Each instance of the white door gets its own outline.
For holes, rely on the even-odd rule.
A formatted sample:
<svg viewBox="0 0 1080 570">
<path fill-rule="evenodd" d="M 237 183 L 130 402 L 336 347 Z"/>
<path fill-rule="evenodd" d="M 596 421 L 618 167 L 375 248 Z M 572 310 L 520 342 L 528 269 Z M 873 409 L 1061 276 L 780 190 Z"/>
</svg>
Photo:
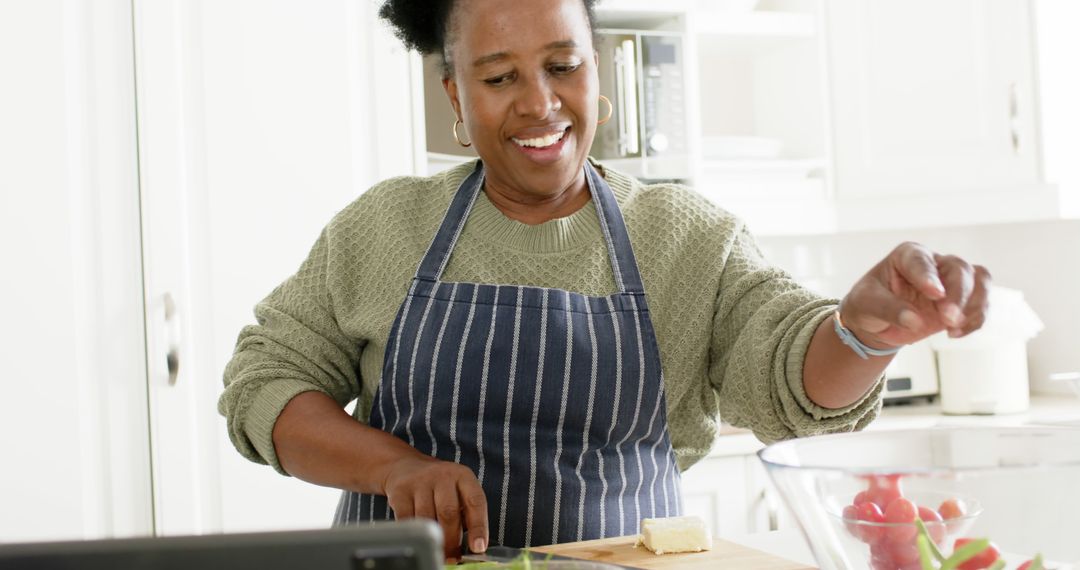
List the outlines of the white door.
<svg viewBox="0 0 1080 570">
<path fill-rule="evenodd" d="M 410 58 L 376 20 L 377 4 L 371 0 L 214 0 L 135 1 L 135 20 L 144 214 L 146 218 L 147 297 L 150 301 L 150 361 L 162 363 L 171 349 L 179 355 L 179 371 L 173 384 L 163 365 L 151 373 L 151 409 L 154 420 L 155 493 L 159 531 L 165 534 L 329 526 L 338 492 L 283 476 L 240 457 L 227 439 L 224 419 L 217 415 L 216 402 L 222 390 L 222 374 L 242 326 L 253 323 L 253 306 L 299 267 L 326 222 L 374 182 L 393 175 L 412 174 L 424 157 L 415 155 Z M 175 304 L 178 322 L 165 322 L 165 297 Z"/>
<path fill-rule="evenodd" d="M 1030 8 L 1027 0 L 906 0 L 831 0 L 824 5 L 827 11 L 838 197 L 844 199 L 933 196 L 943 206 L 946 195 L 1034 186 L 1039 182 Z"/>
<path fill-rule="evenodd" d="M 0 402 L 0 542 L 148 535 L 152 529 L 141 270 L 130 3 L 126 0 L 6 0 L 0 4 L 0 225 L 0 297 L 4 305 L 0 341 L 0 379 L 5 387 Z"/>
</svg>

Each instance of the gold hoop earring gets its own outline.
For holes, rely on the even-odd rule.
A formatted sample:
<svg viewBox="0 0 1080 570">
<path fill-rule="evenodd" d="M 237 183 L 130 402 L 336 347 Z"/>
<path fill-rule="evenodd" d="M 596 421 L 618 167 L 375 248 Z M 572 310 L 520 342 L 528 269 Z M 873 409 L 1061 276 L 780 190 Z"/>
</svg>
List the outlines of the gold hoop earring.
<svg viewBox="0 0 1080 570">
<path fill-rule="evenodd" d="M 599 95 L 599 100 L 607 104 L 608 110 L 606 116 L 597 122 L 598 125 L 603 125 L 609 121 L 613 113 L 613 104 L 607 97 L 603 95 Z"/>
<path fill-rule="evenodd" d="M 459 136 L 458 131 L 458 126 L 463 124 L 460 119 L 456 119 L 454 125 L 453 123 L 452 131 L 454 139 L 460 146 L 464 147 L 468 147 L 472 146 L 471 141 L 467 142 L 463 142 Z"/>
</svg>

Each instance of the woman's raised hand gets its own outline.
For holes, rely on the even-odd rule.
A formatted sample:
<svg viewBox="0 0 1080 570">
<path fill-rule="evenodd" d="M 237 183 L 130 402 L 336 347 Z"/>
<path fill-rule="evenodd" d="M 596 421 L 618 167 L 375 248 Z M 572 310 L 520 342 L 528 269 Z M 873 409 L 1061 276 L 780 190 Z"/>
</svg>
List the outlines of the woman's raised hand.
<svg viewBox="0 0 1080 570">
<path fill-rule="evenodd" d="M 844 324 L 863 343 L 874 348 L 884 349 L 910 344 L 946 329 L 950 337 L 961 337 L 983 326 L 988 308 L 988 290 L 992 277 L 984 267 L 972 264 L 956 256 L 936 254 L 918 243 L 906 242 L 898 246 L 861 278 L 841 302 L 841 318 Z"/>
<path fill-rule="evenodd" d="M 398 521 L 416 517 L 436 520 L 442 528 L 444 537 L 444 555 L 449 560 L 455 560 L 461 556 L 460 548 L 462 531 L 468 532 L 470 550 L 477 553 L 485 551 L 488 544 L 488 517 L 486 496 L 477 478 L 468 467 L 419 454 L 403 457 L 395 462 L 387 472 L 383 486 L 388 503 Z"/>
</svg>

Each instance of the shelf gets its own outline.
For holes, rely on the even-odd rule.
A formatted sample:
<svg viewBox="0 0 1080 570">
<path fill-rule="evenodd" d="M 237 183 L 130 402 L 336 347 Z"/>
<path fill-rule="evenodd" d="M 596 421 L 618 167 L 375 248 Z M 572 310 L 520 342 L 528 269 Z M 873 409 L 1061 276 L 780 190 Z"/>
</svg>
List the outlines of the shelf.
<svg viewBox="0 0 1080 570">
<path fill-rule="evenodd" d="M 816 19 L 814 15 L 801 13 L 761 11 L 740 12 L 696 11 L 692 17 L 693 32 L 700 36 L 711 37 L 756 38 L 775 38 L 808 39 L 816 36 Z"/>
<path fill-rule="evenodd" d="M 718 178 L 724 179 L 753 180 L 782 180 L 791 181 L 809 178 L 820 174 L 825 168 L 826 164 L 825 160 L 820 158 L 804 159 L 721 159 L 703 158 L 700 167 L 703 180 Z"/>
<path fill-rule="evenodd" d="M 596 6 L 597 17 L 602 27 L 615 27 L 643 29 L 670 29 L 671 23 L 685 18 L 688 32 L 701 36 L 735 38 L 764 38 L 803 39 L 815 37 L 817 30 L 816 19 L 813 14 L 796 12 L 710 8 L 711 2 L 683 0 L 667 0 L 663 3 L 652 0 L 609 0 Z"/>
<path fill-rule="evenodd" d="M 682 29 L 681 20 L 687 15 L 690 5 L 686 0 L 670 0 L 661 4 L 651 0 L 609 0 L 596 6 L 596 13 L 599 26 L 603 28 L 637 29 L 679 31 Z"/>
<path fill-rule="evenodd" d="M 827 195 L 824 179 L 819 178 L 790 179 L 788 180 L 748 179 L 744 180 L 700 179 L 694 185 L 695 190 L 715 204 L 741 218 L 755 236 L 766 236 L 814 235 L 832 233 L 836 230 L 836 217 L 833 203 Z"/>
<path fill-rule="evenodd" d="M 1054 185 L 1032 185 L 1024 187 L 983 188 L 962 192 L 947 188 L 927 188 L 925 193 L 866 197 L 848 197 L 841 195 L 835 200 L 840 232 L 878 231 L 904 229 L 1044 221 L 1074 218 L 1077 213 L 1071 207 L 1067 197 Z"/>
</svg>

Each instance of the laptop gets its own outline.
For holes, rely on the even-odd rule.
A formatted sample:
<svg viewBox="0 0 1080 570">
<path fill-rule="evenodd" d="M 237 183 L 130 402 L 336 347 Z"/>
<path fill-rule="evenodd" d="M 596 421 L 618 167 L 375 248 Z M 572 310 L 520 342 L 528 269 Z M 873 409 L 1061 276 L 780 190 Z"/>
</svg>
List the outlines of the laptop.
<svg viewBox="0 0 1080 570">
<path fill-rule="evenodd" d="M 290 531 L 167 537 L 156 537 L 0 545 L 0 570 L 300 570 L 443 570 L 442 532 L 433 521 L 411 520 L 402 522 L 385 522 L 322 530 Z"/>
</svg>

